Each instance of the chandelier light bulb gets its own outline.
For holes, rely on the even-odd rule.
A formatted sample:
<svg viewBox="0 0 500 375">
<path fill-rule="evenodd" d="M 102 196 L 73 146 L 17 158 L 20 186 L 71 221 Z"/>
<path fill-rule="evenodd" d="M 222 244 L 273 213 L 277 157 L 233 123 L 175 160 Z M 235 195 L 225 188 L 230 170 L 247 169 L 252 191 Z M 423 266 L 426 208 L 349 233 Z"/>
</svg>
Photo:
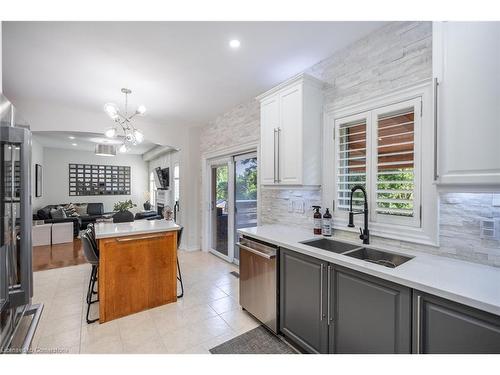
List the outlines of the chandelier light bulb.
<svg viewBox="0 0 500 375">
<path fill-rule="evenodd" d="M 117 106 L 113 103 L 108 103 L 104 105 L 104 109 L 107 114 L 114 120 L 118 118 L 118 110 Z"/>
<path fill-rule="evenodd" d="M 104 134 L 105 134 L 105 136 L 109 138 L 113 138 L 115 137 L 117 133 L 116 128 L 112 127 L 112 128 L 107 129 Z"/>
<path fill-rule="evenodd" d="M 126 153 L 128 150 L 127 146 L 124 144 L 123 144 L 119 147 L 118 151 L 121 153 Z"/>
<path fill-rule="evenodd" d="M 137 108 L 136 113 L 139 115 L 143 115 L 146 111 L 146 107 L 143 105 L 141 105 Z"/>
<path fill-rule="evenodd" d="M 134 132 L 134 136 L 137 143 L 139 143 L 143 142 L 144 138 L 144 137 L 143 133 L 139 130 L 135 130 Z"/>
</svg>

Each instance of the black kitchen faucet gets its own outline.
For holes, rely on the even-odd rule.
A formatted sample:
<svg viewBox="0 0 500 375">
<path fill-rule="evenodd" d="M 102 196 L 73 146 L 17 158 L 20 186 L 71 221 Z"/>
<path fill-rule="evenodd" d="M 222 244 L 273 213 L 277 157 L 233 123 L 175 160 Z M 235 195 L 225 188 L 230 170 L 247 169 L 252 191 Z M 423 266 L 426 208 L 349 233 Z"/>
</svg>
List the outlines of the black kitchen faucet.
<svg viewBox="0 0 500 375">
<path fill-rule="evenodd" d="M 369 244 L 368 216 L 368 208 L 367 195 L 364 187 L 360 185 L 355 185 L 351 190 L 350 203 L 349 220 L 348 227 L 355 227 L 354 222 L 354 215 L 360 214 L 364 214 L 364 227 L 363 231 L 360 227 L 360 234 L 359 238 L 363 240 L 363 244 Z M 360 211 L 353 211 L 352 204 L 353 196 L 356 190 L 361 190 L 364 196 L 364 209 Z"/>
</svg>

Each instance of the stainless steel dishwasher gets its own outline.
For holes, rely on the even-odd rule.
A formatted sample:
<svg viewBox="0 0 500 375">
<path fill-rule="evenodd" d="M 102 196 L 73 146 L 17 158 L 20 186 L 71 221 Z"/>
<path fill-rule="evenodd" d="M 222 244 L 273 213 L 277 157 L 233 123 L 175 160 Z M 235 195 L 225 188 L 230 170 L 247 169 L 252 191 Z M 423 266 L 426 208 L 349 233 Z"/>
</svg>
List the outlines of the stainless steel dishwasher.
<svg viewBox="0 0 500 375">
<path fill-rule="evenodd" d="M 246 237 L 241 237 L 238 245 L 240 249 L 240 259 L 239 263 L 240 273 L 240 305 L 247 311 L 263 323 L 274 332 L 277 333 L 278 296 L 277 269 L 277 254 L 278 250 L 277 246 L 266 243 Z"/>
</svg>

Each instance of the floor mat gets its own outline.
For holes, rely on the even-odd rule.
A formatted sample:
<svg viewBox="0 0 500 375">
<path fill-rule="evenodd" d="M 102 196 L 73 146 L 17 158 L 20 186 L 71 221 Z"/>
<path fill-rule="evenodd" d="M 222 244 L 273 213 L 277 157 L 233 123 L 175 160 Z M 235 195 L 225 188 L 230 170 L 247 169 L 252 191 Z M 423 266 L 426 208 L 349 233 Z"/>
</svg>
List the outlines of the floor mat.
<svg viewBox="0 0 500 375">
<path fill-rule="evenodd" d="M 260 326 L 211 349 L 210 348 L 210 353 L 215 354 L 297 354 L 297 352 L 284 342 L 262 326 Z"/>
</svg>

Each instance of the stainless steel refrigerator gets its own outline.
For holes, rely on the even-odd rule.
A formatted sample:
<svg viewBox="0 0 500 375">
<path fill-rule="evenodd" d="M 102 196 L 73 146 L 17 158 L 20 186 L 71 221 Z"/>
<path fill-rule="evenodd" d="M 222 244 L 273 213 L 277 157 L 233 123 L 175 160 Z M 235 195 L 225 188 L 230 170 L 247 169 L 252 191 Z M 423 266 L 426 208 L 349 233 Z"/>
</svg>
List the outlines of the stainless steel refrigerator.
<svg viewBox="0 0 500 375">
<path fill-rule="evenodd" d="M 43 309 L 43 304 L 32 305 L 31 300 L 33 293 L 32 250 L 31 243 L 32 211 L 31 206 L 31 133 L 26 125 L 16 113 L 14 106 L 0 93 L 0 353 L 25 353 L 29 352 L 30 345 Z"/>
</svg>

